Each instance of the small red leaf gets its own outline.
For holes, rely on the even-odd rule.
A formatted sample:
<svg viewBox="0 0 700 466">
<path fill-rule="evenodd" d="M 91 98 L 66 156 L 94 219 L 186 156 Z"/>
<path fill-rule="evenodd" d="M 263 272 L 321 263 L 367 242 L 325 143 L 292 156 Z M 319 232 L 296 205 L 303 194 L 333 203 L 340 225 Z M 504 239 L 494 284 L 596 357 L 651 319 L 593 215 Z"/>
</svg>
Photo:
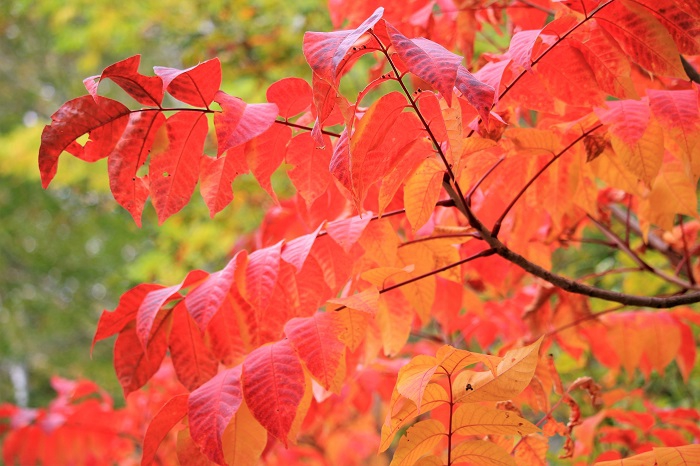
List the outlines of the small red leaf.
<svg viewBox="0 0 700 466">
<path fill-rule="evenodd" d="M 203 155 L 204 142 L 208 131 L 208 123 L 205 113 L 181 111 L 168 118 L 166 124 L 169 144 L 166 149 L 153 154 L 149 169 L 149 177 L 152 200 L 158 216 L 159 224 L 163 223 L 166 219 L 183 208 L 189 201 L 197 183 L 200 161 Z"/>
<path fill-rule="evenodd" d="M 163 90 L 167 90 L 173 97 L 192 106 L 209 108 L 209 104 L 211 103 L 221 84 L 221 66 L 218 57 L 201 63 L 185 70 L 163 67 L 154 67 L 155 74 L 161 78 L 163 82 Z"/>
<path fill-rule="evenodd" d="M 100 76 L 95 76 L 87 78 L 83 81 L 85 86 L 92 97 L 97 101 L 98 99 L 98 90 L 99 82 L 107 78 L 113 81 L 138 102 L 143 105 L 160 107 L 164 93 L 163 82 L 160 77 L 151 77 L 140 74 L 138 71 L 140 60 L 140 55 L 135 55 L 105 68 Z"/>
<path fill-rule="evenodd" d="M 181 394 L 173 397 L 160 409 L 150 422 L 146 431 L 143 442 L 143 450 L 141 462 L 141 466 L 148 466 L 152 464 L 155 459 L 157 450 L 159 446 L 175 425 L 187 414 L 188 398 L 189 394 Z"/>
<path fill-rule="evenodd" d="M 313 102 L 313 94 L 311 86 L 304 79 L 293 77 L 289 77 L 280 80 L 272 84 L 267 90 L 266 95 L 268 102 L 276 104 L 279 109 L 279 115 L 286 119 L 294 116 L 306 110 Z"/>
<path fill-rule="evenodd" d="M 232 201 L 233 195 L 231 184 L 238 175 L 248 173 L 249 170 L 245 159 L 244 146 L 238 146 L 231 149 L 223 156 L 215 159 L 205 155 L 200 160 L 200 192 L 208 208 L 212 218 Z"/>
<path fill-rule="evenodd" d="M 223 112 L 214 114 L 214 122 L 218 144 L 218 156 L 229 149 L 244 143 L 265 132 L 273 123 L 278 114 L 278 108 L 274 103 L 260 104 L 248 104 L 238 98 L 230 96 L 222 91 L 218 91 L 214 99 L 221 107 Z"/>
<path fill-rule="evenodd" d="M 241 365 L 234 368 L 223 371 L 194 391 L 189 395 L 188 412 L 191 437 L 206 456 L 213 461 L 219 464 L 225 464 L 222 440 L 224 431 L 240 406 L 243 398 L 241 388 Z"/>
<path fill-rule="evenodd" d="M 305 390 L 305 381 L 304 372 L 297 356 L 288 340 L 283 340 L 276 343 L 260 347 L 248 355 L 243 365 L 243 374 L 242 387 L 245 400 L 254 416 L 269 432 L 286 446 L 287 442 L 287 436 L 291 428 L 297 413 L 297 409 L 303 397 Z"/>
<path fill-rule="evenodd" d="M 292 134 L 291 128 L 287 126 L 274 124 L 263 133 L 249 141 L 245 147 L 246 159 L 248 166 L 262 188 L 266 190 L 276 203 L 280 203 L 272 187 L 270 179 L 272 175 L 279 167 L 284 159 L 288 144 L 291 138 Z"/>
<path fill-rule="evenodd" d="M 457 78 L 457 74 L 462 58 L 434 42 L 422 38 L 408 39 L 391 25 L 387 23 L 387 30 L 390 36 L 394 48 L 401 59 L 412 73 L 430 84 L 442 95 L 450 106 L 453 92 Z"/>
<path fill-rule="evenodd" d="M 47 187 L 56 174 L 58 159 L 62 152 L 69 149 L 72 154 L 86 161 L 94 161 L 107 156 L 112 151 L 128 122 L 129 109 L 119 102 L 102 97 L 98 105 L 91 96 L 87 95 L 67 102 L 62 106 L 51 116 L 52 122 L 43 129 L 41 140 L 41 144 L 39 152 L 39 167 L 41 174 L 43 188 Z M 85 133 L 90 133 L 90 139 L 84 148 L 74 141 Z"/>
</svg>

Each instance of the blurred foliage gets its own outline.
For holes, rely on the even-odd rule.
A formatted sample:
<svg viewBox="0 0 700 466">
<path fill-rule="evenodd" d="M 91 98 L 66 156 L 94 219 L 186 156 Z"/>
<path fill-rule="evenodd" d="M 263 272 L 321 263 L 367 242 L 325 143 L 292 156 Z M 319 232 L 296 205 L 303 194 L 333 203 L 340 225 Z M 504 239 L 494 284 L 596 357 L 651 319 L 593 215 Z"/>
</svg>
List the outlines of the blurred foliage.
<svg viewBox="0 0 700 466">
<path fill-rule="evenodd" d="M 98 343 L 90 361 L 90 344 L 98 316 L 103 309 L 113 309 L 122 293 L 139 282 L 177 283 L 189 269 L 200 268 L 211 271 L 221 267 L 242 234 L 253 230 L 272 201 L 249 176 L 239 177 L 234 184 L 235 200 L 212 221 L 200 197 L 159 228 L 152 206 L 145 210 L 142 230 L 136 227 L 128 214 L 116 204 L 109 192 L 105 160 L 89 165 L 68 156 L 63 157 L 56 178 L 48 190 L 42 191 L 38 176 L 37 156 L 42 127 L 62 103 L 86 93 L 81 80 L 100 73 L 105 66 L 135 54 L 142 54 L 141 73 L 152 74 L 149 68 L 155 65 L 184 68 L 216 56 L 222 61 L 224 89 L 250 102 L 265 101 L 266 86 L 283 77 L 293 75 L 310 79 L 310 71 L 300 51 L 305 30 L 328 30 L 331 24 L 322 0 L 301 0 L 294 3 L 272 0 L 185 2 L 170 0 L 151 2 L 124 0 L 117 2 L 11 0 L 0 2 L 0 153 L 0 296 L 0 400 L 41 406 L 54 396 L 47 382 L 53 373 L 67 378 L 90 377 L 116 395 L 120 392 L 111 364 L 111 343 Z M 284 193 L 290 186 L 278 177 L 272 183 Z M 27 392 L 23 393 L 23 376 L 27 378 Z"/>
</svg>

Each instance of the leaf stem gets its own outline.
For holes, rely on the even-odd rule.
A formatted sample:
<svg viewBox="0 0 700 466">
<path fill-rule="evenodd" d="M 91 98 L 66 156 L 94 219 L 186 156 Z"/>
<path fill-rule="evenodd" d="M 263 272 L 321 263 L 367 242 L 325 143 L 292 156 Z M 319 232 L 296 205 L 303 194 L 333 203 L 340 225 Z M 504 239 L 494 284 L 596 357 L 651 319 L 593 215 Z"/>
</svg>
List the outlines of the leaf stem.
<svg viewBox="0 0 700 466">
<path fill-rule="evenodd" d="M 307 131 L 312 131 L 313 128 L 311 127 L 290 122 L 286 120 L 274 120 L 275 123 L 295 128 Z M 321 132 L 326 135 L 339 138 L 341 135 L 337 133 L 321 129 Z"/>
</svg>

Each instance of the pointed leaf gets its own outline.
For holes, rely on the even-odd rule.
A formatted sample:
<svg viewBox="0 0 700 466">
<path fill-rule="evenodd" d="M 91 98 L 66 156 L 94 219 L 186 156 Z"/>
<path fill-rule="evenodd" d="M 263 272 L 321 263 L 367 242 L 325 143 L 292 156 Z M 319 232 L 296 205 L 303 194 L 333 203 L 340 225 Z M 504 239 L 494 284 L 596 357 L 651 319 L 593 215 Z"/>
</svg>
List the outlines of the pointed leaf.
<svg viewBox="0 0 700 466">
<path fill-rule="evenodd" d="M 204 341 L 203 332 L 198 328 L 196 323 L 188 313 L 182 300 L 173 310 L 173 321 L 169 337 L 169 345 L 170 353 L 178 380 L 189 390 L 194 390 L 217 374 L 218 362 Z"/>
<path fill-rule="evenodd" d="M 352 309 L 353 308 L 345 308 L 337 311 L 343 320 L 346 329 L 340 339 L 347 345 L 351 352 L 356 351 L 364 340 L 367 332 L 368 322 L 370 316 L 368 313 Z"/>
<path fill-rule="evenodd" d="M 498 401 L 510 399 L 516 396 L 526 388 L 534 374 L 538 359 L 538 352 L 542 337 L 534 343 L 528 346 L 506 352 L 496 369 L 497 373 L 496 377 L 490 372 L 482 372 L 464 371 L 457 376 L 453 383 L 453 392 L 455 400 L 461 402 Z"/>
<path fill-rule="evenodd" d="M 304 395 L 305 389 L 305 379 L 303 370 L 298 358 L 288 340 L 284 340 L 276 343 L 263 346 L 250 353 L 243 364 L 243 379 L 242 384 L 244 397 L 253 415 L 269 432 L 286 446 L 288 442 L 287 438 L 297 413 L 297 409 Z"/>
<path fill-rule="evenodd" d="M 116 340 L 114 348 L 114 367 L 125 397 L 144 386 L 158 370 L 167 350 L 166 332 L 157 332 L 151 340 L 148 349 L 144 351 L 136 331 L 132 326 L 120 332 Z"/>
<path fill-rule="evenodd" d="M 348 254 L 351 249 L 359 239 L 367 225 L 371 220 L 372 216 L 368 213 L 361 216 L 354 216 L 349 218 L 326 223 L 325 229 L 328 235 Z"/>
<path fill-rule="evenodd" d="M 294 266 L 297 271 L 297 273 L 301 271 L 304 264 L 323 225 L 321 223 L 314 232 L 299 237 L 285 243 L 281 253 L 281 258 L 288 263 Z"/>
<path fill-rule="evenodd" d="M 83 81 L 88 91 L 93 98 L 98 102 L 98 90 L 99 82 L 108 78 L 113 81 L 138 102 L 146 106 L 160 107 L 164 93 L 163 82 L 160 77 L 151 77 L 140 74 L 138 70 L 141 55 L 136 55 L 111 65 L 104 69 L 101 75 L 87 78 Z"/>
<path fill-rule="evenodd" d="M 266 190 L 276 203 L 278 203 L 277 197 L 271 185 L 271 175 L 278 169 L 284 158 L 287 149 L 287 145 L 290 141 L 292 133 L 291 128 L 286 126 L 273 124 L 266 131 L 247 142 L 245 147 L 246 159 L 248 166 L 262 188 Z"/>
<path fill-rule="evenodd" d="M 423 38 L 408 39 L 391 25 L 387 23 L 387 30 L 389 34 L 394 48 L 401 59 L 412 73 L 427 82 L 440 93 L 451 107 L 452 96 L 457 78 L 458 69 L 462 58 L 434 42 Z"/>
<path fill-rule="evenodd" d="M 203 156 L 200 160 L 200 192 L 208 208 L 212 218 L 232 201 L 233 195 L 231 184 L 238 175 L 245 173 L 249 171 L 245 158 L 244 146 L 241 145 L 231 149 L 223 156 L 216 159 L 207 156 Z"/>
<path fill-rule="evenodd" d="M 376 314 L 378 306 L 379 293 L 376 287 L 370 287 L 360 292 L 353 294 L 344 298 L 336 298 L 328 300 L 329 303 L 340 305 L 347 308 L 360 311 L 372 315 Z"/>
<path fill-rule="evenodd" d="M 293 184 L 308 206 L 325 193 L 332 178 L 326 167 L 330 164 L 333 153 L 333 148 L 329 136 L 323 135 L 324 144 L 322 148 L 318 146 L 310 133 L 302 133 L 292 139 L 286 154 L 286 161 L 294 167 L 287 173 Z"/>
<path fill-rule="evenodd" d="M 439 199 L 445 167 L 441 162 L 434 158 L 430 158 L 425 160 L 408 180 L 404 189 L 404 202 L 406 210 L 406 214 L 414 232 L 424 225 L 429 219 L 435 209 L 435 205 Z"/>
<path fill-rule="evenodd" d="M 86 161 L 94 161 L 107 156 L 112 151 L 128 122 L 130 111 L 127 107 L 116 101 L 102 97 L 98 105 L 91 96 L 87 95 L 67 102 L 56 111 L 51 117 L 52 121 L 50 125 L 45 126 L 42 134 L 39 155 L 39 167 L 44 189 L 48 186 L 56 173 L 59 155 L 65 150 Z M 90 133 L 90 139 L 84 147 L 77 144 L 75 140 L 86 133 Z"/>
<path fill-rule="evenodd" d="M 218 145 L 218 156 L 230 149 L 244 143 L 263 133 L 272 126 L 278 114 L 278 108 L 274 103 L 258 104 L 248 104 L 238 98 L 230 96 L 222 91 L 217 91 L 213 99 L 221 106 L 223 112 L 214 114 L 214 122 Z"/>
<path fill-rule="evenodd" d="M 189 425 L 192 438 L 208 458 L 219 464 L 224 464 L 224 455 L 222 437 L 227 426 L 238 410 L 243 400 L 241 385 L 241 377 L 242 369 L 240 365 L 234 368 L 223 371 L 191 393 L 189 397 L 188 406 Z"/>
<path fill-rule="evenodd" d="M 158 447 L 175 425 L 187 415 L 188 397 L 190 395 L 186 394 L 177 395 L 170 399 L 156 414 L 150 422 L 146 431 L 143 442 L 143 450 L 141 462 L 141 466 L 147 466 L 152 464 L 155 459 Z"/>
<path fill-rule="evenodd" d="M 158 131 L 166 120 L 162 112 L 139 112 L 130 114 L 129 122 L 119 141 L 109 155 L 108 164 L 108 171 L 111 191 L 116 201 L 130 213 L 137 225 L 141 227 L 141 219 L 143 208 L 148 197 L 150 189 L 147 177 L 137 175 L 139 170 L 146 162 Z"/>
<path fill-rule="evenodd" d="M 338 339 L 345 331 L 345 326 L 342 318 L 336 313 L 317 313 L 310 317 L 292 319 L 285 326 L 284 331 L 314 379 L 326 389 L 339 394 L 345 378 L 345 344 Z"/>
<path fill-rule="evenodd" d="M 183 70 L 173 68 L 161 67 L 154 67 L 155 74 L 161 78 L 163 82 L 163 89 L 168 91 L 173 97 L 183 102 L 196 107 L 204 107 L 208 108 L 214 97 L 221 85 L 221 66 L 218 57 L 201 63 L 193 67 Z"/>
<path fill-rule="evenodd" d="M 280 267 L 281 251 L 283 242 L 281 241 L 273 246 L 257 250 L 250 255 L 245 274 L 245 291 L 244 295 L 246 299 L 252 306 L 260 311 L 265 311 L 268 307 L 278 278 Z"/>
<path fill-rule="evenodd" d="M 151 161 L 149 171 L 150 190 L 154 206 L 158 215 L 159 225 L 169 217 L 180 210 L 188 203 L 197 182 L 200 162 L 208 129 L 206 113 L 181 111 L 168 118 L 166 124 L 169 144 L 164 150 L 151 154 Z"/>
<path fill-rule="evenodd" d="M 254 464 L 259 462 L 268 440 L 265 428 L 256 421 L 243 399 L 234 417 L 224 431 L 222 438 L 225 459 L 227 465 L 239 465 Z"/>
<path fill-rule="evenodd" d="M 400 369 L 397 380 L 396 388 L 399 394 L 412 401 L 418 408 L 420 414 L 420 408 L 424 391 L 438 368 L 436 358 L 431 356 L 423 355 L 419 355 L 414 357 L 411 361 Z"/>
<path fill-rule="evenodd" d="M 469 103 L 478 113 L 482 120 L 488 121 L 490 111 L 495 101 L 495 91 L 493 87 L 479 80 L 467 70 L 464 66 L 460 65 L 458 69 L 455 87 Z"/>
</svg>

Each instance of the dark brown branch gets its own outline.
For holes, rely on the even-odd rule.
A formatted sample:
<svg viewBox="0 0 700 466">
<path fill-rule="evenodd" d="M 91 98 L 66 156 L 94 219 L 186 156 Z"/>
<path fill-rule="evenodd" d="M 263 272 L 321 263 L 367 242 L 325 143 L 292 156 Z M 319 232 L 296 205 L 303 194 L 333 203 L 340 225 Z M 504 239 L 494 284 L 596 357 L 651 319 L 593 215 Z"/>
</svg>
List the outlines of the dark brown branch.
<svg viewBox="0 0 700 466">
<path fill-rule="evenodd" d="M 313 129 L 312 127 L 301 125 L 294 123 L 290 122 L 287 120 L 275 120 L 275 123 L 291 127 L 308 131 L 312 131 Z M 330 136 L 339 138 L 341 135 L 337 133 L 325 130 L 321 130 L 322 133 Z"/>
<path fill-rule="evenodd" d="M 700 84 L 700 74 L 694 67 L 691 63 L 687 61 L 683 55 L 680 55 L 680 59 L 685 72 L 691 81 L 695 82 Z"/>
</svg>

